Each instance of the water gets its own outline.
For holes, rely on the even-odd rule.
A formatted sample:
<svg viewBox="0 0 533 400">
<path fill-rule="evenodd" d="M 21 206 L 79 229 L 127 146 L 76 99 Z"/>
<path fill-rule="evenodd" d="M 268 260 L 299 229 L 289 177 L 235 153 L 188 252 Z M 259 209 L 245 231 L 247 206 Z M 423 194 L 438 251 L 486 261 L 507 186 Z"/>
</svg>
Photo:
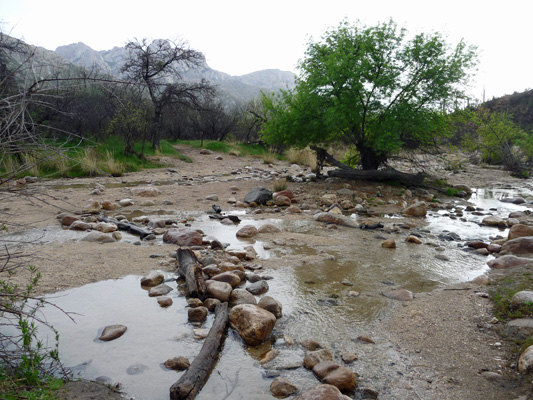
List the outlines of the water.
<svg viewBox="0 0 533 400">
<path fill-rule="evenodd" d="M 265 372 L 303 361 L 303 351 L 298 347 L 288 347 L 279 338 L 286 334 L 297 340 L 313 339 L 325 344 L 337 355 L 350 350 L 360 354 L 360 360 L 352 369 L 368 377 L 375 372 L 376 358 L 389 358 L 388 348 L 358 346 L 353 339 L 362 334 L 380 335 L 375 323 L 387 312 L 390 301 L 381 293 L 397 288 L 409 289 L 415 293 L 427 292 L 445 284 L 468 281 L 486 271 L 488 258 L 463 251 L 466 238 L 488 239 L 497 235 L 506 236 L 507 231 L 478 225 L 483 217 L 464 212 L 464 221 L 444 216 L 445 211 L 429 212 L 424 226 L 419 230 L 423 242 L 443 246 L 444 252 L 438 253 L 433 246 L 404 243 L 406 232 L 389 234 L 346 228 L 331 232 L 315 221 L 292 221 L 275 218 L 267 220 L 254 220 L 241 213 L 241 225 L 226 226 L 202 213 L 190 214 L 192 229 L 202 229 L 206 235 L 229 244 L 228 249 L 240 249 L 252 245 L 261 259 L 275 261 L 276 267 L 265 272 L 273 277 L 268 294 L 282 303 L 284 317 L 277 323 L 273 336 L 278 339 L 256 348 L 249 348 L 230 330 L 216 368 L 197 399 L 249 399 L 252 392 L 254 399 L 272 399 L 269 389 L 271 378 L 266 378 Z M 128 276 L 121 279 L 104 281 L 55 294 L 47 299 L 64 310 L 77 312 L 74 323 L 56 308 L 44 307 L 45 318 L 60 332 L 60 354 L 64 364 L 72 369 L 75 376 L 87 379 L 103 378 L 115 383 L 120 382 L 126 392 L 138 399 L 167 399 L 170 386 L 179 379 L 181 373 L 167 370 L 161 365 L 166 359 L 181 355 L 193 361 L 203 342 L 193 339 L 192 325 L 187 322 L 186 301 L 173 281 L 167 283 L 175 289 L 170 295 L 175 303 L 165 310 L 140 287 L 140 276 Z M 269 222 L 284 230 L 300 234 L 300 244 L 288 246 L 266 246 L 266 239 L 241 240 L 234 234 L 244 223 L 259 226 Z M 502 196 L 517 196 L 513 191 L 503 190 L 479 190 L 469 202 L 486 210 L 497 207 L 499 215 L 506 216 L 511 211 L 522 210 L 526 207 L 497 201 Z M 309 371 L 300 368 L 283 371 L 283 375 L 302 388 L 314 386 L 317 382 Z M 110 342 L 102 342 L 97 339 L 104 326 L 121 323 L 129 328 L 122 338 Z M 37 240 L 58 240 L 62 233 L 71 241 L 79 232 L 48 229 L 27 234 Z M 262 368 L 257 359 L 272 347 L 282 352 L 272 363 Z M 399 246 L 393 250 L 381 248 L 382 235 L 395 238 Z M 462 241 L 443 241 L 437 237 L 442 232 L 456 232 Z M 324 243 L 308 245 L 304 235 L 322 236 Z M 159 218 L 176 218 L 176 214 L 156 213 Z M 210 316 L 202 327 L 210 327 L 214 317 Z M 449 261 L 436 258 L 437 254 L 447 254 Z M 348 297 L 348 291 L 360 292 L 358 297 Z M 385 224 L 395 223 L 396 219 L 386 219 Z"/>
</svg>

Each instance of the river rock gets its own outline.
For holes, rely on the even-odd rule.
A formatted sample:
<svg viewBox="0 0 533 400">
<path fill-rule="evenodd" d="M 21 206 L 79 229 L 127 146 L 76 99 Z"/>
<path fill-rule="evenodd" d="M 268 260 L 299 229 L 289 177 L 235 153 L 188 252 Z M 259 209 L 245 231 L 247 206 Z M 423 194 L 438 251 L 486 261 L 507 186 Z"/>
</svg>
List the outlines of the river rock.
<svg viewBox="0 0 533 400">
<path fill-rule="evenodd" d="M 304 366 L 309 369 L 312 369 L 316 365 L 321 362 L 328 361 L 333 361 L 333 356 L 331 352 L 327 349 L 320 349 L 307 353 L 304 359 Z"/>
<path fill-rule="evenodd" d="M 482 241 L 472 241 L 468 242 L 467 246 L 475 249 L 488 248 L 489 245 L 486 243 Z"/>
<path fill-rule="evenodd" d="M 396 243 L 394 239 L 390 238 L 382 242 L 381 245 L 382 248 L 389 248 L 393 249 L 396 248 Z"/>
<path fill-rule="evenodd" d="M 506 325 L 503 332 L 505 337 L 515 340 L 524 340 L 533 334 L 533 318 L 520 318 L 509 321 Z"/>
<path fill-rule="evenodd" d="M 427 213 L 427 207 L 425 202 L 417 202 L 409 206 L 403 210 L 402 209 L 402 214 L 406 216 L 421 217 L 425 217 Z"/>
<path fill-rule="evenodd" d="M 126 207 L 134 204 L 133 200 L 129 198 L 124 198 L 119 201 L 119 205 L 122 207 Z"/>
<path fill-rule="evenodd" d="M 302 211 L 300 207 L 293 205 L 285 209 L 285 212 L 291 214 L 297 214 L 302 213 Z"/>
<path fill-rule="evenodd" d="M 158 297 L 157 298 L 158 304 L 162 307 L 168 307 L 172 305 L 173 303 L 173 299 L 167 296 L 160 296 Z"/>
<path fill-rule="evenodd" d="M 220 268 L 215 264 L 211 264 L 202 268 L 202 271 L 209 277 L 215 276 L 221 273 L 222 272 Z"/>
<path fill-rule="evenodd" d="M 187 307 L 195 308 L 204 306 L 204 305 L 202 300 L 198 298 L 191 298 L 187 299 Z"/>
<path fill-rule="evenodd" d="M 203 236 L 198 232 L 194 230 L 186 228 L 170 228 L 163 236 L 163 241 L 167 243 L 171 243 L 180 246 L 201 246 L 203 242 Z"/>
<path fill-rule="evenodd" d="M 286 379 L 281 377 L 277 377 L 270 385 L 270 390 L 273 396 L 281 398 L 287 397 L 297 392 L 298 388 Z"/>
<path fill-rule="evenodd" d="M 404 289 L 397 289 L 395 290 L 383 293 L 388 298 L 400 301 L 409 301 L 413 300 L 413 294 L 411 291 Z"/>
<path fill-rule="evenodd" d="M 112 237 L 117 241 L 118 241 L 122 240 L 122 236 L 121 232 L 117 231 L 116 231 L 112 233 Z"/>
<path fill-rule="evenodd" d="M 178 356 L 167 360 L 166 362 L 165 360 L 164 366 L 169 369 L 180 371 L 187 370 L 190 366 L 190 362 L 187 357 L 182 356 Z"/>
<path fill-rule="evenodd" d="M 278 233 L 282 231 L 276 226 L 272 224 L 264 224 L 258 228 L 258 233 Z"/>
<path fill-rule="evenodd" d="M 526 203 L 526 201 L 524 198 L 520 197 L 506 197 L 499 200 L 502 202 L 509 203 L 518 205 L 521 204 Z"/>
<path fill-rule="evenodd" d="M 248 291 L 244 289 L 236 289 L 231 292 L 230 299 L 230 306 L 233 307 L 240 304 L 250 304 L 257 305 L 257 301 L 254 295 L 253 295 Z"/>
<path fill-rule="evenodd" d="M 269 290 L 269 286 L 267 282 L 265 280 L 261 280 L 251 284 L 250 286 L 246 287 L 246 290 L 250 292 L 251 294 L 256 295 L 260 295 L 265 293 Z"/>
<path fill-rule="evenodd" d="M 463 191 L 469 196 L 473 193 L 471 188 L 463 184 L 457 184 L 459 185 L 454 185 L 453 188 L 454 189 L 458 191 Z"/>
<path fill-rule="evenodd" d="M 357 383 L 355 373 L 348 368 L 337 364 L 331 361 L 322 361 L 313 367 L 313 372 L 321 382 L 335 386 L 342 392 L 350 393 L 354 391 Z"/>
<path fill-rule="evenodd" d="M 140 282 L 142 287 L 153 287 L 158 285 L 162 283 L 164 279 L 164 274 L 160 272 L 154 271 L 148 275 L 142 278 Z"/>
<path fill-rule="evenodd" d="M 265 205 L 268 201 L 272 200 L 272 193 L 269 189 L 262 187 L 256 187 L 248 192 L 243 200 L 247 203 L 255 203 L 259 205 Z"/>
<path fill-rule="evenodd" d="M 527 264 L 533 263 L 533 259 L 526 258 L 522 257 L 518 257 L 514 255 L 504 255 L 489 261 L 487 263 L 490 268 L 497 269 L 505 269 L 519 266 Z"/>
<path fill-rule="evenodd" d="M 102 202 L 102 209 L 110 211 L 120 208 L 120 205 L 111 201 L 107 200 L 106 200 Z"/>
<path fill-rule="evenodd" d="M 314 215 L 314 220 L 317 221 L 322 222 L 339 225 L 344 225 L 352 227 L 358 227 L 358 225 L 355 221 L 350 218 L 343 215 L 334 213 L 326 212 L 321 212 Z"/>
<path fill-rule="evenodd" d="M 161 284 L 151 288 L 148 293 L 149 297 L 153 297 L 162 296 L 167 294 L 173 290 L 172 287 L 169 286 L 163 283 L 164 284 Z"/>
<path fill-rule="evenodd" d="M 406 242 L 409 243 L 417 244 L 421 244 L 422 242 L 418 237 L 413 235 L 409 235 L 406 239 Z"/>
<path fill-rule="evenodd" d="M 482 224 L 484 225 L 494 227 L 505 228 L 506 226 L 506 222 L 501 217 L 497 216 L 488 216 L 484 218 L 483 217 Z"/>
<path fill-rule="evenodd" d="M 358 356 L 356 354 L 352 353 L 344 353 L 341 357 L 341 358 L 346 364 L 350 364 L 358 360 Z"/>
<path fill-rule="evenodd" d="M 74 221 L 78 221 L 81 220 L 77 217 L 69 215 L 64 215 L 61 219 L 61 224 L 65 226 L 70 226 Z"/>
<path fill-rule="evenodd" d="M 533 226 L 531 226 L 520 224 L 516 224 L 511 227 L 509 231 L 508 238 L 510 240 L 520 237 L 533 236 Z"/>
<path fill-rule="evenodd" d="M 511 254 L 516 255 L 520 255 L 533 254 L 533 237 L 518 237 L 518 238 L 506 241 L 502 246 L 500 252 L 501 255 Z"/>
<path fill-rule="evenodd" d="M 217 194 L 210 194 L 212 195 L 208 195 L 205 199 L 205 200 L 210 201 L 215 201 L 215 202 L 219 200 L 219 198 Z"/>
<path fill-rule="evenodd" d="M 105 327 L 99 338 L 100 340 L 105 341 L 110 341 L 116 339 L 120 337 L 126 332 L 127 328 L 126 326 L 122 325 L 112 325 Z"/>
<path fill-rule="evenodd" d="M 249 304 L 241 304 L 232 308 L 229 317 L 230 324 L 231 328 L 235 330 L 247 344 L 254 346 L 263 342 L 270 334 L 275 326 L 276 318 L 273 314 L 255 305 Z"/>
<path fill-rule="evenodd" d="M 485 274 L 482 274 L 473 279 L 471 282 L 478 285 L 482 286 L 489 285 L 491 282 L 491 278 Z"/>
<path fill-rule="evenodd" d="M 499 253 L 501 250 L 501 244 L 491 243 L 487 246 L 487 250 L 491 253 Z"/>
<path fill-rule="evenodd" d="M 522 353 L 519 358 L 518 364 L 518 368 L 519 372 L 524 373 L 525 373 L 529 371 L 533 368 L 533 345 L 525 349 Z"/>
<path fill-rule="evenodd" d="M 337 196 L 334 194 L 325 194 L 321 196 L 320 200 L 320 204 L 324 206 L 327 206 L 338 203 L 337 202 Z"/>
<path fill-rule="evenodd" d="M 188 320 L 191 322 L 204 322 L 207 317 L 208 313 L 208 309 L 204 306 L 200 306 L 200 307 L 189 308 L 188 311 Z"/>
<path fill-rule="evenodd" d="M 237 275 L 235 273 L 228 271 L 215 275 L 211 277 L 211 279 L 217 281 L 224 282 L 228 283 L 234 288 L 240 284 L 241 282 L 241 278 Z"/>
<path fill-rule="evenodd" d="M 159 195 L 161 193 L 159 189 L 154 186 L 145 186 L 143 187 L 138 187 L 130 189 L 131 194 L 136 196 L 145 197 L 155 197 Z"/>
<path fill-rule="evenodd" d="M 516 306 L 520 306 L 525 305 L 528 303 L 533 304 L 533 291 L 523 290 L 525 291 L 520 291 L 514 294 L 512 298 L 511 299 L 511 305 Z"/>
<path fill-rule="evenodd" d="M 221 301 L 217 299 L 212 298 L 208 298 L 203 301 L 205 307 L 207 307 L 210 312 L 214 312 L 217 305 L 222 303 L 221 302 Z"/>
<path fill-rule="evenodd" d="M 102 222 L 98 222 L 94 227 L 95 230 L 105 233 L 111 233 L 117 230 L 118 228 L 116 227 L 118 226 L 113 223 Z"/>
<path fill-rule="evenodd" d="M 280 195 L 279 195 L 275 197 L 274 202 L 276 206 L 281 206 L 279 207 L 287 206 L 287 207 L 291 205 L 291 199 L 286 196 Z"/>
<path fill-rule="evenodd" d="M 258 304 L 258 306 L 270 312 L 275 315 L 278 320 L 282 317 L 282 305 L 281 303 L 270 296 L 263 296 L 260 300 Z"/>
<path fill-rule="evenodd" d="M 297 397 L 293 400 L 350 400 L 350 397 L 343 395 L 339 389 L 332 385 L 326 384 L 321 384 L 316 386 Z"/>
<path fill-rule="evenodd" d="M 246 238 L 250 238 L 255 236 L 259 233 L 256 227 L 252 225 L 245 225 L 236 232 L 236 236 L 239 237 Z"/>
<path fill-rule="evenodd" d="M 84 221 L 78 220 L 76 220 L 72 222 L 69 227 L 69 230 L 75 230 L 80 231 L 89 230 L 93 229 L 93 225 L 90 223 Z"/>
<path fill-rule="evenodd" d="M 224 303 L 229 301 L 232 289 L 231 285 L 229 283 L 210 280 L 209 279 L 206 283 L 207 292 L 209 297 L 217 299 Z"/>
<path fill-rule="evenodd" d="M 115 238 L 102 232 L 96 231 L 92 231 L 80 240 L 84 241 L 102 243 L 112 243 L 116 242 Z"/>
<path fill-rule="evenodd" d="M 302 341 L 301 340 L 300 345 L 309 351 L 314 351 L 320 349 L 324 348 L 323 347 L 318 341 L 311 339 L 306 339 Z"/>
</svg>

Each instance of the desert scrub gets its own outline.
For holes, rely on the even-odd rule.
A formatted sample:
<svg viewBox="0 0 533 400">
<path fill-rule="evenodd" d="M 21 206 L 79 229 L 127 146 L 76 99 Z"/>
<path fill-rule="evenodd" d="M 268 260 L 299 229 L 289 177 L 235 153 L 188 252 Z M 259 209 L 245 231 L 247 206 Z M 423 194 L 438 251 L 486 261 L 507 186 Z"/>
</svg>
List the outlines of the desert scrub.
<svg viewBox="0 0 533 400">
<path fill-rule="evenodd" d="M 286 151 L 286 157 L 288 162 L 292 164 L 296 164 L 309 167 L 312 169 L 316 169 L 316 153 L 309 148 L 301 149 L 294 149 L 292 148 Z"/>
<path fill-rule="evenodd" d="M 273 182 L 273 186 L 274 192 L 279 192 L 287 189 L 288 187 L 288 182 L 286 178 L 278 178 L 280 179 L 275 179 Z"/>
</svg>

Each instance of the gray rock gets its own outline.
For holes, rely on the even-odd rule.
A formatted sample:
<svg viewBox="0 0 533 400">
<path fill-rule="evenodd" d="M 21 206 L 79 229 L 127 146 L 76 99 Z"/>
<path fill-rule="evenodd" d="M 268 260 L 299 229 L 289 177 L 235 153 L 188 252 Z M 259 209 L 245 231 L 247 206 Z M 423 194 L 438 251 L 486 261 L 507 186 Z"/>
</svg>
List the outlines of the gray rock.
<svg viewBox="0 0 533 400">
<path fill-rule="evenodd" d="M 277 319 L 281 318 L 282 316 L 282 305 L 281 303 L 270 296 L 263 296 L 260 300 L 258 304 L 258 306 L 270 312 L 275 315 Z"/>
<path fill-rule="evenodd" d="M 248 192 L 243 200 L 247 203 L 251 203 L 253 202 L 259 205 L 264 205 L 273 198 L 273 194 L 270 190 L 263 187 L 256 187 Z"/>
<path fill-rule="evenodd" d="M 164 296 L 173 290 L 172 287 L 169 286 L 165 284 L 161 284 L 159 285 L 151 288 L 148 293 L 150 297 Z"/>
<path fill-rule="evenodd" d="M 533 254 L 533 237 L 532 236 L 528 237 L 520 237 L 510 240 L 506 241 L 502 246 L 500 250 L 501 255 L 511 254 L 516 255 L 522 255 Z"/>
<path fill-rule="evenodd" d="M 340 214 L 325 212 L 321 212 L 314 215 L 314 220 L 317 221 L 322 222 L 339 225 L 343 225 L 353 227 L 357 227 L 360 225 L 356 221 L 350 218 Z"/>
<path fill-rule="evenodd" d="M 506 325 L 504 329 L 504 336 L 517 340 L 525 340 L 528 336 L 533 335 L 533 319 L 529 318 L 519 318 L 521 319 L 510 320 Z"/>
<path fill-rule="evenodd" d="M 500 199 L 501 202 L 516 204 L 521 204 L 526 203 L 526 200 L 524 198 L 520 197 L 508 197 Z"/>
<path fill-rule="evenodd" d="M 229 283 L 210 280 L 206 281 L 207 292 L 209 297 L 220 300 L 222 302 L 227 302 L 229 301 L 232 289 L 231 285 Z"/>
<path fill-rule="evenodd" d="M 154 271 L 148 275 L 142 278 L 141 279 L 141 286 L 146 287 L 153 287 L 158 285 L 162 283 L 164 279 L 164 277 L 163 273 Z"/>
<path fill-rule="evenodd" d="M 117 240 L 113 237 L 104 233 L 97 231 L 92 231 L 80 240 L 84 241 L 100 243 L 113 243 Z"/>
<path fill-rule="evenodd" d="M 230 306 L 233 307 L 240 304 L 250 304 L 257 305 L 257 301 L 254 295 L 252 294 L 248 291 L 244 289 L 236 289 L 231 292 L 230 301 Z"/>
<path fill-rule="evenodd" d="M 518 364 L 518 368 L 519 372 L 524 373 L 525 373 L 529 371 L 533 368 L 533 345 L 525 349 L 522 353 L 519 358 Z"/>
<path fill-rule="evenodd" d="M 265 293 L 269 290 L 269 286 L 267 282 L 263 280 L 261 280 L 253 283 L 245 289 L 254 295 L 260 295 Z"/>
<path fill-rule="evenodd" d="M 519 306 L 527 304 L 533 304 L 533 291 L 519 291 L 512 296 L 511 303 L 512 305 Z"/>
<path fill-rule="evenodd" d="M 519 257 L 514 255 L 504 255 L 489 261 L 487 264 L 490 268 L 497 269 L 504 269 L 533 263 L 533 259 L 523 257 Z"/>
<path fill-rule="evenodd" d="M 391 299 L 402 301 L 409 301 L 413 300 L 413 294 L 411 291 L 404 289 L 397 289 L 395 290 L 383 293 L 384 295 L 385 296 Z"/>
</svg>

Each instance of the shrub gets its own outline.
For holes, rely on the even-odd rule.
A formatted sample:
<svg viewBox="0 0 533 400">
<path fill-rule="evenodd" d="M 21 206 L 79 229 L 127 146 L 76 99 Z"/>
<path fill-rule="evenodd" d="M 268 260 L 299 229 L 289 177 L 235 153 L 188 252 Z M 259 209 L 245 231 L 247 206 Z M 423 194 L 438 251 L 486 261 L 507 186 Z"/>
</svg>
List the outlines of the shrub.
<svg viewBox="0 0 533 400">
<path fill-rule="evenodd" d="M 273 185 L 274 192 L 279 192 L 287 189 L 288 187 L 288 183 L 286 178 L 280 178 L 274 180 Z"/>
</svg>

